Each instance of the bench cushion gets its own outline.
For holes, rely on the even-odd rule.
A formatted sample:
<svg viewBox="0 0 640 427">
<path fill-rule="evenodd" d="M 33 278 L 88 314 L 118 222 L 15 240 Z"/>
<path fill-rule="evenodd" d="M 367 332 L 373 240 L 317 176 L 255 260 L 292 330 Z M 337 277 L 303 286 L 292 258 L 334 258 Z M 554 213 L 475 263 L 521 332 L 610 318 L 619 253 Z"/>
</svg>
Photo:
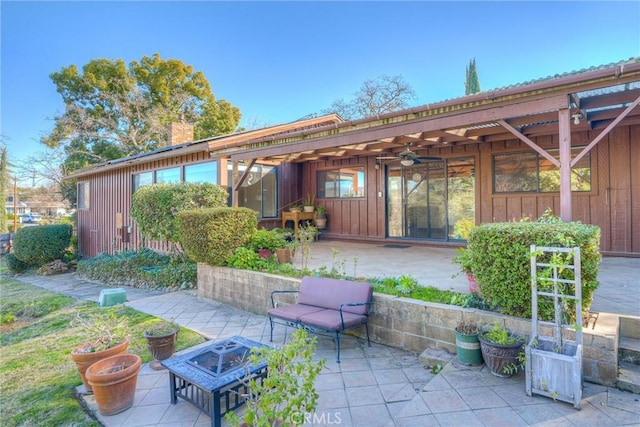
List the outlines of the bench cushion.
<svg viewBox="0 0 640 427">
<path fill-rule="evenodd" d="M 276 317 L 295 322 L 299 321 L 300 317 L 304 315 L 316 312 L 323 310 L 323 308 L 318 307 L 309 305 L 301 304 L 290 304 L 292 305 L 282 306 L 276 307 L 268 310 L 267 314 L 270 316 Z"/>
<path fill-rule="evenodd" d="M 324 329 L 337 331 L 343 329 L 340 314 L 340 312 L 332 309 L 328 309 L 301 316 L 299 320 L 301 323 L 319 327 Z M 360 315 L 347 312 L 343 310 L 344 326 L 345 329 L 361 324 L 366 323 L 367 319 L 367 315 Z"/>
<path fill-rule="evenodd" d="M 340 310 L 340 304 L 349 303 L 366 303 L 371 302 L 373 290 L 371 284 L 363 282 L 358 282 L 339 279 L 325 278 L 320 278 L 305 276 L 301 282 L 300 291 L 297 302 L 301 304 L 311 305 L 328 309 Z M 343 312 L 347 312 L 359 315 L 367 314 L 369 309 L 368 304 L 363 306 L 347 307 L 343 307 Z"/>
</svg>

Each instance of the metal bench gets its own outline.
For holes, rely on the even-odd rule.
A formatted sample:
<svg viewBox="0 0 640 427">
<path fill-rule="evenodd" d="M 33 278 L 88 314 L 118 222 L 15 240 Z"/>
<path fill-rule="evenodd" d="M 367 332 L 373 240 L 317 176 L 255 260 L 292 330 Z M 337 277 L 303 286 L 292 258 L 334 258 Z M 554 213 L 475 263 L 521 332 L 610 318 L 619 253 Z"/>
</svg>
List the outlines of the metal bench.
<svg viewBox="0 0 640 427">
<path fill-rule="evenodd" d="M 273 330 L 275 322 L 286 326 L 301 327 L 312 333 L 323 336 L 327 336 L 335 340 L 337 352 L 337 363 L 340 363 L 340 334 L 346 330 L 364 325 L 366 332 L 368 345 L 370 346 L 368 326 L 368 314 L 372 304 L 373 290 L 372 285 L 368 283 L 337 279 L 305 276 L 302 280 L 299 290 L 280 290 L 272 291 L 271 296 L 272 308 L 267 311 L 271 329 L 270 338 L 273 342 Z M 277 294 L 297 293 L 297 300 L 294 304 L 283 305 L 276 301 Z"/>
</svg>

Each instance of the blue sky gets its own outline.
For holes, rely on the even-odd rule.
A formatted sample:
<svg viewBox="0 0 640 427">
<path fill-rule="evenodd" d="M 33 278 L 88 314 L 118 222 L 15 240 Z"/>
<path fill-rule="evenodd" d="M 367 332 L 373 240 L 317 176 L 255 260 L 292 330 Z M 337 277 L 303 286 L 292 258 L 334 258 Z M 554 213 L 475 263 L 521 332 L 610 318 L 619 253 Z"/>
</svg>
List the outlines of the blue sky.
<svg viewBox="0 0 640 427">
<path fill-rule="evenodd" d="M 325 109 L 337 98 L 349 99 L 365 80 L 384 75 L 402 75 L 419 95 L 413 105 L 422 105 L 464 95 L 465 67 L 475 57 L 482 90 L 487 90 L 640 56 L 640 1 L 615 2 L 432 2 L 206 2 L 143 1 L 139 2 L 42 2 L 1 0 L 1 114 L 0 131 L 11 161 L 17 162 L 34 153 L 47 150 L 38 140 L 54 127 L 51 118 L 65 107 L 48 75 L 74 63 L 80 68 L 93 58 L 123 59 L 127 63 L 158 52 L 163 59 L 176 58 L 205 73 L 217 98 L 227 100 L 241 109 L 244 124 L 272 125 L 292 121 Z"/>
</svg>

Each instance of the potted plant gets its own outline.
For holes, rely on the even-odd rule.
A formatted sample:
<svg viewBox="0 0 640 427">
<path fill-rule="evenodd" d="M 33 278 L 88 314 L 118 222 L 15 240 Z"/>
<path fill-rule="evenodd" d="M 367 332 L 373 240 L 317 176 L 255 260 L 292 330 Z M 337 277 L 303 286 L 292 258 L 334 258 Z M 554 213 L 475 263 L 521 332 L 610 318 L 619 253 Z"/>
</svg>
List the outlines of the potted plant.
<svg viewBox="0 0 640 427">
<path fill-rule="evenodd" d="M 325 229 L 326 227 L 326 223 L 327 219 L 326 212 L 325 208 L 322 206 L 317 206 L 315 211 L 314 220 L 316 228 L 321 229 Z"/>
<path fill-rule="evenodd" d="M 455 277 L 460 274 L 466 274 L 469 284 L 469 291 L 473 293 L 478 293 L 479 291 L 478 284 L 472 272 L 472 268 L 473 264 L 472 254 L 470 250 L 466 248 L 459 247 L 456 250 L 457 255 L 453 258 L 452 262 L 459 264 L 461 271 L 453 276 Z"/>
<path fill-rule="evenodd" d="M 303 208 L 304 212 L 314 212 L 316 199 L 314 194 L 310 193 L 308 194 L 307 194 L 303 201 Z"/>
<path fill-rule="evenodd" d="M 286 264 L 291 263 L 293 258 L 295 255 L 295 251 L 299 243 L 295 240 L 292 241 L 286 241 L 283 248 L 276 248 L 276 253 L 277 259 L 279 264 Z"/>
<path fill-rule="evenodd" d="M 173 354 L 179 330 L 179 325 L 173 321 L 167 321 L 161 320 L 150 325 L 143 333 L 143 334 L 147 341 L 148 347 L 154 359 L 149 365 L 152 369 L 158 370 L 162 368 L 159 362 L 169 358 Z"/>
<path fill-rule="evenodd" d="M 133 405 L 138 375 L 141 365 L 141 359 L 138 355 L 130 354 L 119 354 L 101 360 L 91 365 L 86 372 L 86 376 L 93 389 L 94 396 L 100 413 L 105 416 L 117 414 L 129 408 Z"/>
<path fill-rule="evenodd" d="M 455 329 L 457 353 L 458 360 L 461 364 L 471 366 L 479 365 L 483 364 L 482 354 L 478 338 L 479 330 L 474 320 L 462 320 L 460 321 Z"/>
<path fill-rule="evenodd" d="M 127 329 L 124 322 L 124 317 L 118 316 L 116 307 L 112 307 L 111 309 L 104 313 L 87 317 L 82 317 L 79 312 L 71 323 L 75 326 L 80 325 L 84 331 L 84 343 L 74 348 L 71 352 L 71 356 L 75 363 L 87 392 L 92 393 L 92 387 L 86 377 L 86 371 L 93 364 L 100 360 L 116 355 L 124 353 L 128 346 L 130 340 L 126 337 Z"/>
<path fill-rule="evenodd" d="M 484 361 L 494 375 L 501 377 L 510 377 L 522 367 L 523 354 L 523 349 L 525 342 L 524 338 L 516 335 L 497 321 L 490 330 L 482 331 L 477 335 L 480 342 L 481 350 Z"/>
<path fill-rule="evenodd" d="M 303 205 L 296 204 L 292 204 L 289 209 L 291 213 L 292 212 L 302 212 L 303 207 L 301 206 Z"/>
<path fill-rule="evenodd" d="M 251 236 L 250 245 L 262 258 L 269 258 L 275 252 L 277 248 L 281 248 L 285 246 L 285 242 L 284 235 L 275 230 L 259 229 Z"/>
</svg>

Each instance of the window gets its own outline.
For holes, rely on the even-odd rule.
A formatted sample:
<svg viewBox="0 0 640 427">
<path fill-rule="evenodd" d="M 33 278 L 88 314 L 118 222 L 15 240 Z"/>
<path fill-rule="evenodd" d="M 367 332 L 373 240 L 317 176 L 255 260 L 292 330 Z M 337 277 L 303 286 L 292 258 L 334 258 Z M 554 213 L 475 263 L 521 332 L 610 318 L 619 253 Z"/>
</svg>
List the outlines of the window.
<svg viewBox="0 0 640 427">
<path fill-rule="evenodd" d="M 90 182 L 79 182 L 77 185 L 77 203 L 78 209 L 88 210 L 90 206 Z"/>
<path fill-rule="evenodd" d="M 266 218 L 277 217 L 277 170 L 274 166 L 254 164 L 238 191 L 238 206 L 249 208 L 256 210 L 262 218 Z M 230 161 L 228 164 L 228 182 L 233 183 L 233 165 Z M 238 168 L 239 176 L 243 175 L 247 167 L 246 163 L 238 162 Z M 229 194 L 234 190 L 229 187 Z"/>
<path fill-rule="evenodd" d="M 365 182 L 364 167 L 356 167 L 352 168 L 344 168 L 332 170 L 317 171 L 317 198 L 359 198 L 364 197 Z"/>
<path fill-rule="evenodd" d="M 497 154 L 493 156 L 493 187 L 495 193 L 522 192 L 558 192 L 560 188 L 560 170 L 548 160 L 535 151 L 526 153 L 519 153 Z M 591 191 L 591 158 L 589 152 L 571 169 L 571 191 Z M 572 147 L 572 158 L 582 151 L 583 147 Z M 559 157 L 558 149 L 547 151 L 555 157 Z"/>
<path fill-rule="evenodd" d="M 206 162 L 190 165 L 184 166 L 184 182 L 217 183 L 217 162 Z"/>
<path fill-rule="evenodd" d="M 155 177 L 155 183 L 176 183 L 181 181 L 181 167 L 176 167 L 174 168 L 162 169 L 155 172 L 156 176 Z"/>
<path fill-rule="evenodd" d="M 140 187 L 153 184 L 153 173 L 151 172 L 145 172 L 141 173 L 133 174 L 133 192 L 135 192 Z"/>
</svg>

